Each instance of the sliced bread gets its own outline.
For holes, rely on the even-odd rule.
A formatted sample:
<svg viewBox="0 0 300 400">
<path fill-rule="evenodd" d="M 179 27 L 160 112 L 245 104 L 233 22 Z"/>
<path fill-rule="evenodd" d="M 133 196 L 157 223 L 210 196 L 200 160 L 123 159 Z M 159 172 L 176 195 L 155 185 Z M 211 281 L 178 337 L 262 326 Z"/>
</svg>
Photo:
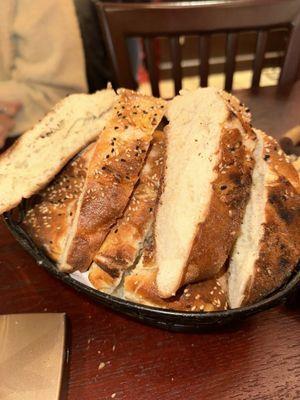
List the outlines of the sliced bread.
<svg viewBox="0 0 300 400">
<path fill-rule="evenodd" d="M 54 261 L 58 261 L 63 251 L 68 231 L 73 220 L 77 202 L 83 187 L 90 158 L 92 154 L 94 144 L 91 144 L 71 161 L 67 164 L 57 177 L 44 189 L 31 199 L 29 201 L 29 206 L 26 210 L 22 225 L 38 247 L 42 248 Z"/>
<path fill-rule="evenodd" d="M 83 191 L 79 199 L 72 227 L 69 232 L 64 252 L 59 262 L 60 269 L 68 272 L 76 270 L 85 271 L 89 268 L 94 258 L 111 228 L 122 215 L 129 200 L 142 168 L 154 131 L 164 114 L 165 110 L 165 104 L 163 100 L 139 94 L 129 90 L 121 89 L 119 93 L 119 100 L 114 109 L 114 114 L 101 135 L 95 146 L 94 152 L 89 167 Z"/>
<path fill-rule="evenodd" d="M 214 277 L 221 270 L 238 235 L 245 208 L 249 195 L 251 183 L 251 170 L 253 166 L 252 154 L 255 144 L 255 135 L 249 123 L 250 116 L 236 98 L 212 88 L 206 88 L 193 91 L 184 91 L 173 99 L 168 107 L 167 114 L 170 123 L 166 128 L 167 139 L 166 160 L 163 188 L 157 211 L 154 233 L 156 244 L 156 252 L 155 256 L 158 269 L 157 284 L 159 295 L 166 298 L 173 296 L 182 285 Z"/>
<path fill-rule="evenodd" d="M 300 190 L 299 175 L 274 139 L 260 131 L 256 131 L 258 140 L 254 154 L 255 160 L 255 167 L 253 173 L 253 183 L 251 189 L 250 199 L 247 206 L 240 233 L 235 245 L 230 259 L 228 284 L 230 307 L 235 308 L 254 303 L 258 301 L 282 285 L 290 275 L 300 257 Z"/>
<path fill-rule="evenodd" d="M 106 123 L 110 115 L 110 111 L 116 99 L 116 93 L 111 89 L 96 92 L 92 95 L 80 94 L 71 95 L 60 102 L 32 129 L 21 136 L 0 158 L 0 214 L 11 209 L 19 204 L 23 198 L 29 198 L 48 184 L 70 159 L 91 142 L 96 139 Z"/>
<path fill-rule="evenodd" d="M 112 228 L 95 257 L 89 273 L 89 280 L 98 290 L 112 293 L 116 287 L 120 282 L 123 272 L 133 266 L 140 253 L 145 240 L 153 224 L 155 210 L 164 162 L 165 144 L 165 134 L 157 130 L 153 136 L 153 140 L 144 165 L 140 175 L 138 184 L 135 188 L 122 218 L 117 221 L 116 225 Z"/>
</svg>

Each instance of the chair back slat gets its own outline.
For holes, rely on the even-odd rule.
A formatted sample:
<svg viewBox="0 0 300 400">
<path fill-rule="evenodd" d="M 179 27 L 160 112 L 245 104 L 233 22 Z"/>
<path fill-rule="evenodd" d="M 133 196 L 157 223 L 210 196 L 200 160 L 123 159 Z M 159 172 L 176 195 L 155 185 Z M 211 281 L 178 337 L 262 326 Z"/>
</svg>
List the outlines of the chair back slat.
<svg viewBox="0 0 300 400">
<path fill-rule="evenodd" d="M 300 0 L 238 0 L 198 1 L 171 3 L 167 2 L 153 3 L 103 3 L 98 0 L 93 0 L 96 5 L 108 52 L 110 56 L 115 78 L 115 86 L 135 87 L 136 83 L 132 73 L 125 39 L 132 37 L 139 37 L 144 40 L 147 65 L 153 94 L 159 95 L 159 60 L 154 51 L 153 39 L 159 37 L 169 38 L 171 50 L 172 76 L 175 87 L 175 94 L 182 88 L 182 68 L 180 36 L 199 36 L 199 56 L 200 60 L 199 73 L 201 86 L 207 86 L 210 68 L 209 61 L 211 36 L 222 33 L 227 35 L 225 68 L 225 89 L 231 91 L 235 69 L 239 34 L 249 32 L 258 32 L 253 70 L 252 86 L 255 90 L 259 86 L 261 74 L 266 56 L 266 46 L 269 33 L 277 29 L 289 31 L 290 35 L 284 58 L 278 83 L 278 87 L 281 91 L 296 80 L 299 75 L 300 51 Z"/>
<path fill-rule="evenodd" d="M 230 91 L 232 88 L 234 69 L 235 71 L 235 62 L 237 49 L 238 41 L 238 34 L 234 32 L 235 33 L 228 33 L 227 37 L 226 48 L 226 54 L 225 75 L 225 84 L 224 86 L 225 90 Z"/>
<path fill-rule="evenodd" d="M 279 80 L 279 88 L 283 90 L 291 86 L 296 79 L 299 72 L 300 64 L 300 16 L 299 14 L 293 22 L 288 45 L 286 53 Z"/>
<path fill-rule="evenodd" d="M 170 38 L 171 53 L 172 67 L 172 71 L 175 89 L 175 94 L 177 95 L 178 94 L 182 87 L 182 79 L 181 58 L 181 49 L 179 40 L 179 36 L 175 36 Z"/>
<path fill-rule="evenodd" d="M 159 86 L 159 73 L 158 68 L 155 61 L 155 53 L 154 40 L 156 39 L 147 37 L 144 40 L 145 51 L 147 66 L 148 71 L 151 85 L 152 94 L 157 97 L 161 96 L 160 95 Z"/>
<path fill-rule="evenodd" d="M 200 87 L 204 87 L 208 86 L 209 63 L 209 35 L 201 35 L 200 38 L 199 44 L 200 64 L 199 70 L 200 78 Z"/>
<path fill-rule="evenodd" d="M 265 30 L 260 30 L 258 33 L 257 37 L 256 48 L 255 56 L 253 64 L 253 70 L 252 81 L 251 85 L 252 89 L 255 89 L 259 87 L 262 69 L 263 68 L 264 58 L 267 44 L 268 36 L 268 32 Z"/>
</svg>

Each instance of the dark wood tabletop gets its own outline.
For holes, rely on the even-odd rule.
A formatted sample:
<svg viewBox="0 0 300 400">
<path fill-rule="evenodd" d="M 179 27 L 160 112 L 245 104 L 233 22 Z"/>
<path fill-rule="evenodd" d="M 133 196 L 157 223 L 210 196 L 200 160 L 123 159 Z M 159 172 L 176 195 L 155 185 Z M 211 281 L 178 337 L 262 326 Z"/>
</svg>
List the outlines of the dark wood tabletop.
<svg viewBox="0 0 300 400">
<path fill-rule="evenodd" d="M 0 227 L 0 314 L 35 312 L 65 312 L 69 316 L 71 341 L 70 367 L 67 392 L 68 400 L 100 400 L 104 399 L 143 400 L 253 400 L 300 400 L 300 300 L 289 306 L 281 306 L 254 316 L 236 325 L 218 331 L 194 334 L 172 333 L 147 326 L 102 307 L 53 278 L 24 251 L 1 222 Z M 289 97 L 276 98 L 272 88 L 261 89 L 255 97 L 245 90 L 240 96 L 250 107 L 254 115 L 254 125 L 277 137 L 292 126 L 300 123 L 300 82 L 294 88 Z"/>
</svg>

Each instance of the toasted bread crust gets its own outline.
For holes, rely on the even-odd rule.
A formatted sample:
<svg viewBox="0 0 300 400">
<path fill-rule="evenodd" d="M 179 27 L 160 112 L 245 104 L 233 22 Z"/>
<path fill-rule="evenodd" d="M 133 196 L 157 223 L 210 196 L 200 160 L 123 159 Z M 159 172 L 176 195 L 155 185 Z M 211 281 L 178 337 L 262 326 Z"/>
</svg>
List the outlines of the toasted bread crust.
<svg viewBox="0 0 300 400">
<path fill-rule="evenodd" d="M 101 268 L 94 262 L 93 262 L 89 270 L 89 273 L 88 278 L 91 283 L 97 290 L 110 294 L 112 294 L 121 282 L 123 276 L 122 272 L 118 271 L 117 270 L 117 274 L 112 275 L 111 272 L 112 271 L 108 272 Z"/>
<path fill-rule="evenodd" d="M 182 285 L 214 277 L 220 271 L 224 264 L 239 233 L 240 227 L 249 196 L 252 181 L 251 174 L 254 164 L 252 154 L 254 147 L 255 135 L 249 123 L 250 119 L 249 115 L 236 98 L 223 92 L 222 96 L 228 103 L 229 111 L 228 118 L 223 127 L 220 145 L 220 161 L 216 168 L 217 177 L 213 183 L 213 194 L 210 202 L 208 214 L 204 222 L 200 224 L 192 246 L 185 273 L 182 280 Z M 240 121 L 240 128 L 231 128 L 231 121 Z M 253 143 L 253 147 L 245 147 L 245 139 Z M 240 130 L 244 129 L 244 135 Z"/>
<path fill-rule="evenodd" d="M 125 298 L 146 305 L 168 309 L 184 311 L 218 311 L 227 309 L 228 305 L 226 295 L 217 278 L 215 278 L 194 284 L 188 285 L 174 296 L 167 299 L 162 299 L 159 295 L 156 285 L 156 280 L 157 268 L 154 260 L 154 245 L 152 241 L 145 247 L 140 265 L 129 276 L 125 277 L 124 284 L 124 292 Z"/>
<path fill-rule="evenodd" d="M 165 136 L 162 132 L 156 131 L 144 166 L 137 185 L 127 206 L 123 216 L 112 229 L 103 243 L 94 260 L 99 266 L 103 266 L 114 273 L 117 270 L 125 270 L 133 265 L 140 251 L 146 236 L 153 222 L 154 216 L 154 211 L 157 199 L 158 191 L 163 168 L 165 147 Z"/>
<path fill-rule="evenodd" d="M 80 210 L 75 235 L 71 238 L 67 256 L 66 265 L 62 265 L 62 269 L 86 271 L 111 228 L 122 215 L 137 181 L 146 156 L 153 132 L 163 116 L 165 103 L 163 100 L 141 95 L 129 90 L 121 90 L 119 103 L 115 106 L 115 115 L 101 135 L 101 139 L 96 144 L 94 154 L 90 163 L 84 193 L 81 200 Z"/>
<path fill-rule="evenodd" d="M 55 179 L 51 182 L 49 186 L 40 192 L 31 202 L 32 203 L 26 211 L 22 225 L 31 237 L 38 247 L 42 248 L 54 261 L 57 261 L 63 250 L 64 245 L 69 227 L 74 215 L 76 204 L 82 190 L 87 171 L 88 163 L 93 150 L 93 144 L 92 144 L 68 164 Z"/>
<path fill-rule="evenodd" d="M 246 305 L 254 303 L 261 299 L 282 285 L 289 277 L 300 257 L 300 190 L 299 175 L 290 162 L 286 158 L 275 139 L 264 134 L 265 145 L 263 154 L 264 162 L 268 163 L 270 169 L 274 175 L 274 179 L 270 183 L 267 188 L 268 198 L 265 209 L 265 216 L 264 233 L 260 243 L 260 247 L 259 256 L 255 263 L 254 272 L 248 282 L 243 300 L 242 305 Z"/>
</svg>

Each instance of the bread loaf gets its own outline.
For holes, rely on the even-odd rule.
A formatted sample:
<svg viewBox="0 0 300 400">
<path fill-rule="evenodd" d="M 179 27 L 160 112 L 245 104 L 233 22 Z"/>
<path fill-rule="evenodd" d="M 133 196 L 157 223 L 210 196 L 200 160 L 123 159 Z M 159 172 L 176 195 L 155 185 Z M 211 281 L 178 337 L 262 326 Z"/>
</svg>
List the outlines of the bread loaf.
<svg viewBox="0 0 300 400">
<path fill-rule="evenodd" d="M 118 220 L 104 241 L 99 251 L 94 258 L 94 262 L 90 270 L 89 277 L 92 284 L 99 290 L 112 293 L 116 287 L 120 282 L 123 272 L 133 266 L 140 253 L 146 237 L 153 225 L 154 215 L 163 168 L 165 147 L 165 136 L 162 132 L 156 131 L 148 153 L 146 161 L 140 175 L 138 184 L 135 188 L 122 218 Z"/>
<path fill-rule="evenodd" d="M 66 98 L 56 105 L 54 109 L 50 112 L 32 129 L 24 134 L 4 153 L 0 157 L 0 214 L 11 209 L 19 204 L 23 198 L 28 198 L 46 186 L 72 157 L 91 142 L 97 138 L 109 117 L 111 108 L 116 99 L 116 94 L 111 88 L 91 95 L 81 94 L 75 94 Z"/>
<path fill-rule="evenodd" d="M 254 153 L 255 163 L 250 199 L 247 206 L 242 225 L 240 234 L 237 240 L 230 260 L 228 285 L 230 306 L 234 308 L 254 303 L 258 301 L 282 285 L 290 275 L 300 257 L 300 192 L 299 175 L 282 151 L 275 140 L 260 131 L 256 131 L 258 139 L 257 145 Z"/>
<path fill-rule="evenodd" d="M 88 165 L 94 144 L 91 144 L 70 162 L 65 167 L 55 179 L 49 185 L 30 200 L 30 204 L 26 211 L 22 225 L 38 247 L 42 248 L 50 258 L 57 262 L 63 251 L 68 231 L 73 220 L 77 202 L 85 180 Z"/>
<path fill-rule="evenodd" d="M 60 269 L 64 271 L 72 271 L 77 270 L 86 271 L 89 267 L 111 228 L 122 215 L 137 181 L 147 153 L 154 131 L 164 114 L 165 101 L 123 89 L 119 91 L 119 100 L 114 110 L 114 114 L 96 144 L 89 167 L 83 191 L 79 199 L 72 227 L 69 232 L 65 250 L 59 262 Z"/>
<path fill-rule="evenodd" d="M 159 295 L 166 298 L 174 296 L 181 285 L 214 277 L 223 266 L 237 237 L 249 194 L 251 183 L 251 170 L 253 166 L 252 152 L 255 144 L 255 135 L 249 124 L 250 116 L 234 97 L 211 88 L 206 88 L 188 92 L 184 91 L 172 100 L 168 107 L 167 116 L 170 124 L 165 128 L 167 136 L 166 163 L 162 193 L 157 212 L 154 233 L 156 244 L 156 252 L 155 256 L 158 269 L 157 284 Z"/>
</svg>

